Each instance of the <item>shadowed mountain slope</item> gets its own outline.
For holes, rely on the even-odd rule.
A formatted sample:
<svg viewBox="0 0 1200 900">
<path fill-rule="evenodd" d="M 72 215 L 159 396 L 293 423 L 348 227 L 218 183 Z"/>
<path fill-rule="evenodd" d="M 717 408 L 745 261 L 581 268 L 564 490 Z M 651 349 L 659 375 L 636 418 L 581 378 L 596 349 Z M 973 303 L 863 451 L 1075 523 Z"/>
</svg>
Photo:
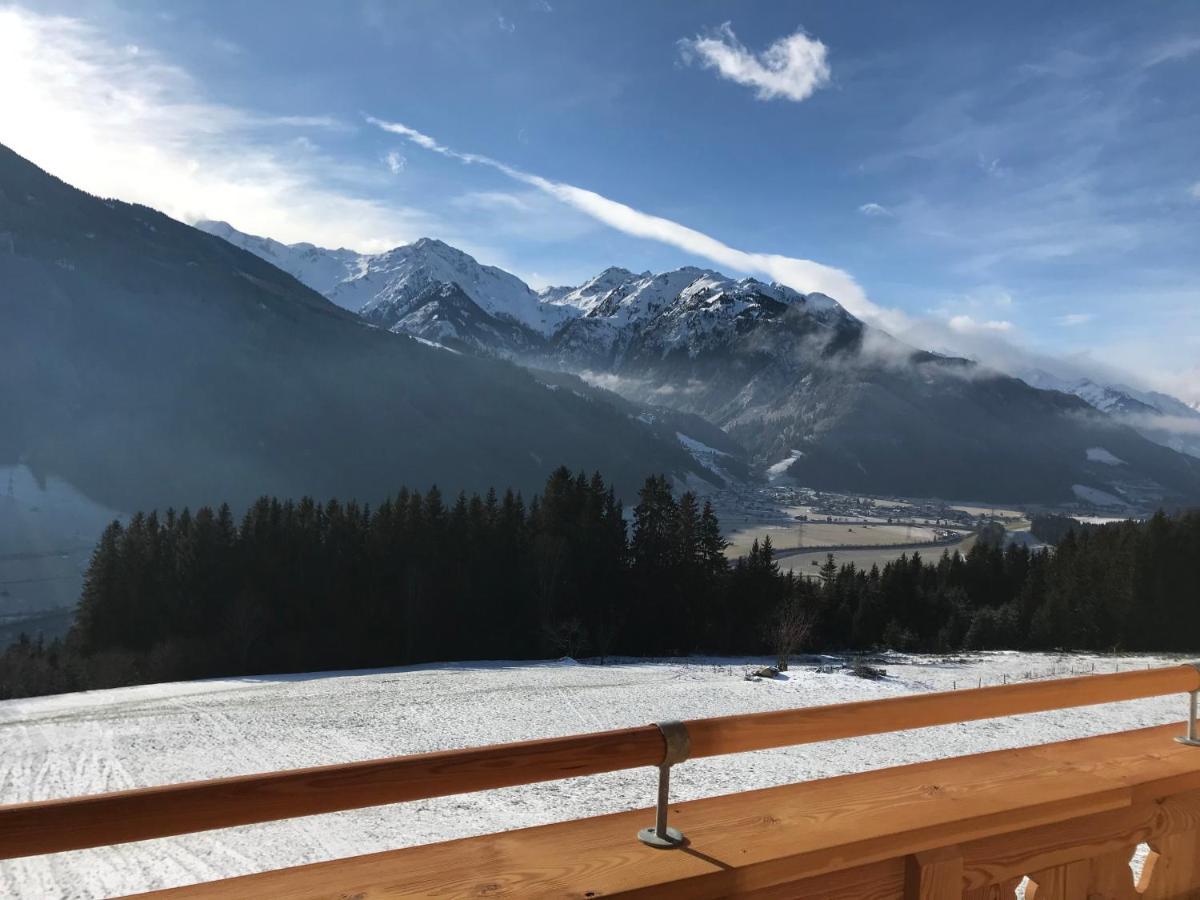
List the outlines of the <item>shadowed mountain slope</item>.
<svg viewBox="0 0 1200 900">
<path fill-rule="evenodd" d="M 90 197 L 0 146 L 0 351 L 4 385 L 0 395 L 0 462 L 26 461 L 37 472 L 58 474 L 108 506 L 125 509 L 229 500 L 242 503 L 259 494 L 338 496 L 375 500 L 405 484 L 480 489 L 493 484 L 532 489 L 558 464 L 601 471 L 627 492 L 649 471 L 710 476 L 677 445 L 655 437 L 640 421 L 601 399 L 550 389 L 513 364 L 425 346 L 407 336 L 374 328 L 253 254 L 145 207 Z"/>
</svg>

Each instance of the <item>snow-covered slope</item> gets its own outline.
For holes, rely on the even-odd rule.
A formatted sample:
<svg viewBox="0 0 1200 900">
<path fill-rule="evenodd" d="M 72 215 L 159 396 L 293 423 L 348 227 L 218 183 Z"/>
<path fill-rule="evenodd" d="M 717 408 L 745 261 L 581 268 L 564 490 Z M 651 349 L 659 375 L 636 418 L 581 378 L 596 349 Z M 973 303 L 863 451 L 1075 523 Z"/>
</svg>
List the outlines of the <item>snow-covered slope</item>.
<svg viewBox="0 0 1200 900">
<path fill-rule="evenodd" d="M 565 323 L 554 337 L 559 356 L 568 362 L 574 353 L 651 354 L 665 355 L 679 349 L 691 356 L 724 345 L 754 322 L 776 317 L 788 307 L 804 310 L 806 314 L 849 316 L 837 303 L 818 294 L 807 296 L 780 284 L 765 284 L 752 278 L 734 279 L 713 270 L 687 267 L 664 273 L 635 275 L 619 269 L 610 269 L 554 302 L 579 308 L 585 315 Z M 595 334 L 605 334 L 607 341 L 596 341 Z"/>
<path fill-rule="evenodd" d="M 195 227 L 222 238 L 239 247 L 253 253 L 292 275 L 311 288 L 330 298 L 339 284 L 362 275 L 367 257 L 352 250 L 320 248 L 308 243 L 284 244 L 270 238 L 246 234 L 221 221 L 202 220 Z"/>
<path fill-rule="evenodd" d="M 547 288 L 538 294 L 544 303 L 572 307 L 585 314 L 590 312 L 607 298 L 637 279 L 651 277 L 649 272 L 639 276 L 625 269 L 617 267 L 610 267 L 578 287 L 563 286 Z"/>
<path fill-rule="evenodd" d="M 1032 386 L 1048 390 L 1054 390 L 1078 396 L 1093 407 L 1129 424 L 1149 439 L 1182 453 L 1200 457 L 1200 412 L 1180 399 L 1158 391 L 1137 389 L 1125 384 L 1101 384 L 1087 378 L 1076 380 L 1064 379 L 1039 369 L 1022 374 L 1022 378 Z"/>
<path fill-rule="evenodd" d="M 82 794 L 640 725 L 672 718 L 686 719 L 843 702 L 1012 681 L 1172 664 L 1178 660 L 998 653 L 957 660 L 899 656 L 882 663 L 890 676 L 880 682 L 815 671 L 816 659 L 794 664 L 787 680 L 748 682 L 741 677 L 750 659 L 700 659 L 593 666 L 570 663 L 507 662 L 430 665 L 380 671 L 261 677 L 143 686 L 0 703 L 0 804 Z M 21 900 L 104 897 L 654 805 L 655 772 L 642 769 L 53 855 L 0 861 L 0 895 Z M 1176 722 L 1182 717 L 1182 697 L 1169 697 L 757 752 L 750 758 L 731 756 L 687 761 L 672 772 L 672 799 L 681 801 L 894 765 Z"/>
<path fill-rule="evenodd" d="M 345 309 L 388 317 L 390 308 L 407 306 L 414 297 L 435 285 L 456 284 L 484 313 L 547 335 L 571 312 L 568 308 L 542 303 L 540 297 L 519 278 L 494 266 L 482 265 L 467 254 L 439 240 L 427 238 L 377 254 L 362 254 L 346 249 L 328 250 L 305 243 L 286 245 L 268 238 L 242 233 L 224 222 L 200 221 L 196 226 L 266 259 Z"/>
<path fill-rule="evenodd" d="M 338 285 L 329 296 L 338 304 L 367 314 L 394 304 L 404 304 L 409 298 L 435 284 L 456 284 L 485 312 L 500 319 L 521 324 L 542 334 L 548 334 L 562 316 L 555 308 L 542 304 L 537 294 L 517 277 L 496 267 L 481 265 L 469 255 L 438 240 L 423 237 L 414 243 L 366 258 L 362 274 Z"/>
</svg>

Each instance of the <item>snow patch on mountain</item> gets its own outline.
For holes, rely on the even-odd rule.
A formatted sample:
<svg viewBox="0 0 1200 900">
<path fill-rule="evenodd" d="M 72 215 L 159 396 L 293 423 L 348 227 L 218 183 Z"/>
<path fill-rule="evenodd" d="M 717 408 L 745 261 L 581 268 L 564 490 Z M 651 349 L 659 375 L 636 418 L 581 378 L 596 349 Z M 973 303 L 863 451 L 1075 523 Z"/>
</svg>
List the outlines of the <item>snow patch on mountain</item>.
<svg viewBox="0 0 1200 900">
<path fill-rule="evenodd" d="M 408 335 L 414 340 L 423 345 L 436 349 L 442 350 L 457 355 L 461 355 L 461 352 L 445 345 L 429 339 L 413 335 Z"/>
<path fill-rule="evenodd" d="M 729 479 L 729 474 L 722 462 L 730 457 L 729 453 L 710 446 L 681 432 L 676 432 L 676 437 L 679 442 L 699 464 L 723 479 Z"/>
<path fill-rule="evenodd" d="M 1108 492 L 1089 486 L 1081 484 L 1072 484 L 1072 491 L 1077 498 L 1093 505 L 1104 507 L 1120 507 L 1126 505 L 1122 499 Z"/>
<path fill-rule="evenodd" d="M 1089 461 L 1098 462 L 1113 466 L 1125 464 L 1124 460 L 1120 459 L 1104 448 L 1100 447 L 1092 447 L 1086 449 L 1086 457 Z"/>
<path fill-rule="evenodd" d="M 718 456 L 725 457 L 731 455 L 726 452 L 712 447 L 686 435 L 678 431 L 676 435 L 681 445 L 690 452 L 694 454 L 704 454 L 710 456 Z"/>
<path fill-rule="evenodd" d="M 804 455 L 802 451 L 798 450 L 792 450 L 788 456 L 766 468 L 766 473 L 770 481 L 774 482 L 784 478 L 793 463 Z"/>
</svg>

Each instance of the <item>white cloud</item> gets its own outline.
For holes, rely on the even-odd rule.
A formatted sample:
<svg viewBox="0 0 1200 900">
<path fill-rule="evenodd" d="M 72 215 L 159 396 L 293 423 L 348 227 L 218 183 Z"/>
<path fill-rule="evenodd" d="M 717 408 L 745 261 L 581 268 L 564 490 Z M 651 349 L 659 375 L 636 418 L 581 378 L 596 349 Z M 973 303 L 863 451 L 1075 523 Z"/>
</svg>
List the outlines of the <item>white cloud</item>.
<svg viewBox="0 0 1200 900">
<path fill-rule="evenodd" d="M 479 209 L 500 210 L 525 213 L 531 212 L 534 208 L 527 197 L 500 191 L 476 191 L 466 193 L 452 199 L 451 203 L 459 207 Z"/>
<path fill-rule="evenodd" d="M 865 215 L 873 217 L 891 217 L 895 215 L 891 210 L 884 206 L 874 202 L 869 202 L 858 207 L 858 211 Z"/>
<path fill-rule="evenodd" d="M 529 185 L 550 196 L 623 233 L 664 243 L 738 272 L 761 274 L 804 293 L 819 292 L 835 298 L 853 313 L 888 328 L 902 328 L 907 318 L 897 311 L 884 309 L 872 303 L 852 276 L 843 270 L 809 260 L 774 254 L 743 251 L 732 247 L 711 236 L 668 219 L 644 212 L 589 190 L 522 171 L 486 156 L 453 150 L 430 136 L 402 124 L 368 117 L 369 122 L 386 131 L 403 136 L 424 148 L 465 163 L 488 166 L 519 182 Z"/>
<path fill-rule="evenodd" d="M 1094 319 L 1094 315 L 1090 313 L 1072 313 L 1057 317 L 1056 322 L 1061 325 L 1071 327 L 1082 325 L 1090 322 Z"/>
<path fill-rule="evenodd" d="M 310 128 L 318 128 L 339 131 L 349 130 L 348 126 L 342 121 L 330 116 L 309 116 L 288 115 L 261 118 L 263 124 Z"/>
<path fill-rule="evenodd" d="M 1189 189 L 1191 196 L 1197 199 L 1200 199 L 1200 181 L 1196 181 Z"/>
<path fill-rule="evenodd" d="M 948 325 L 954 331 L 961 334 L 996 333 L 1007 333 L 1013 330 L 1013 323 L 1007 320 L 978 320 L 969 315 L 959 314 L 948 318 Z"/>
<path fill-rule="evenodd" d="M 678 45 L 685 61 L 697 60 L 704 68 L 714 68 L 722 78 L 744 85 L 754 87 L 758 98 L 764 100 L 783 98 L 799 102 L 806 99 L 831 80 L 826 45 L 800 31 L 778 40 L 760 54 L 755 54 L 738 40 L 730 24 L 726 22 L 711 35 L 681 40 Z"/>
<path fill-rule="evenodd" d="M 7 6 L 0 13 L 0 141 L 57 176 L 92 193 L 148 204 L 186 222 L 208 217 L 232 221 L 240 228 L 286 241 L 307 240 L 331 246 L 352 246 L 364 250 L 382 250 L 432 231 L 428 217 L 412 210 L 387 206 L 368 197 L 376 177 L 322 156 L 311 142 L 295 140 L 295 128 L 346 128 L 336 119 L 324 116 L 270 115 L 210 101 L 191 75 L 142 44 L 135 53 L 109 34 L 76 19 L 39 14 Z M 332 172 L 344 183 L 358 180 L 365 185 L 362 197 L 325 186 Z"/>
<path fill-rule="evenodd" d="M 389 170 L 393 175 L 397 175 L 405 169 L 408 160 L 402 154 L 394 150 L 387 153 L 384 160 Z"/>
<path fill-rule="evenodd" d="M 1146 57 L 1143 64 L 1147 67 L 1152 67 L 1163 63 L 1181 60 L 1200 52 L 1200 36 L 1191 35 L 1177 37 L 1165 43 L 1154 48 Z"/>
</svg>

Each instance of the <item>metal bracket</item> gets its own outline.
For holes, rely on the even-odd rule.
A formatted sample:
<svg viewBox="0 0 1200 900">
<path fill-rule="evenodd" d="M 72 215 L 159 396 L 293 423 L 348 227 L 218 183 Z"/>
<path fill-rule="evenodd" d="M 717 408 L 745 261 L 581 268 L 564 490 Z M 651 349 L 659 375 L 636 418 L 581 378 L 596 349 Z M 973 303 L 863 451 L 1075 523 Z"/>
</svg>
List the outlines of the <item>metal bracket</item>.
<svg viewBox="0 0 1200 900">
<path fill-rule="evenodd" d="M 1176 741 L 1189 746 L 1200 747 L 1200 732 L 1198 732 L 1198 706 L 1200 706 L 1200 691 L 1190 691 L 1189 715 L 1186 735 L 1175 737 Z M 1187 663 L 1200 671 L 1200 662 Z"/>
<path fill-rule="evenodd" d="M 685 724 L 676 720 L 656 723 L 665 741 L 664 757 L 660 763 L 655 826 L 640 829 L 638 839 L 650 846 L 662 849 L 682 847 L 687 840 L 679 830 L 667 826 L 669 798 L 670 771 L 672 766 L 687 760 L 690 752 L 690 738 Z"/>
</svg>

